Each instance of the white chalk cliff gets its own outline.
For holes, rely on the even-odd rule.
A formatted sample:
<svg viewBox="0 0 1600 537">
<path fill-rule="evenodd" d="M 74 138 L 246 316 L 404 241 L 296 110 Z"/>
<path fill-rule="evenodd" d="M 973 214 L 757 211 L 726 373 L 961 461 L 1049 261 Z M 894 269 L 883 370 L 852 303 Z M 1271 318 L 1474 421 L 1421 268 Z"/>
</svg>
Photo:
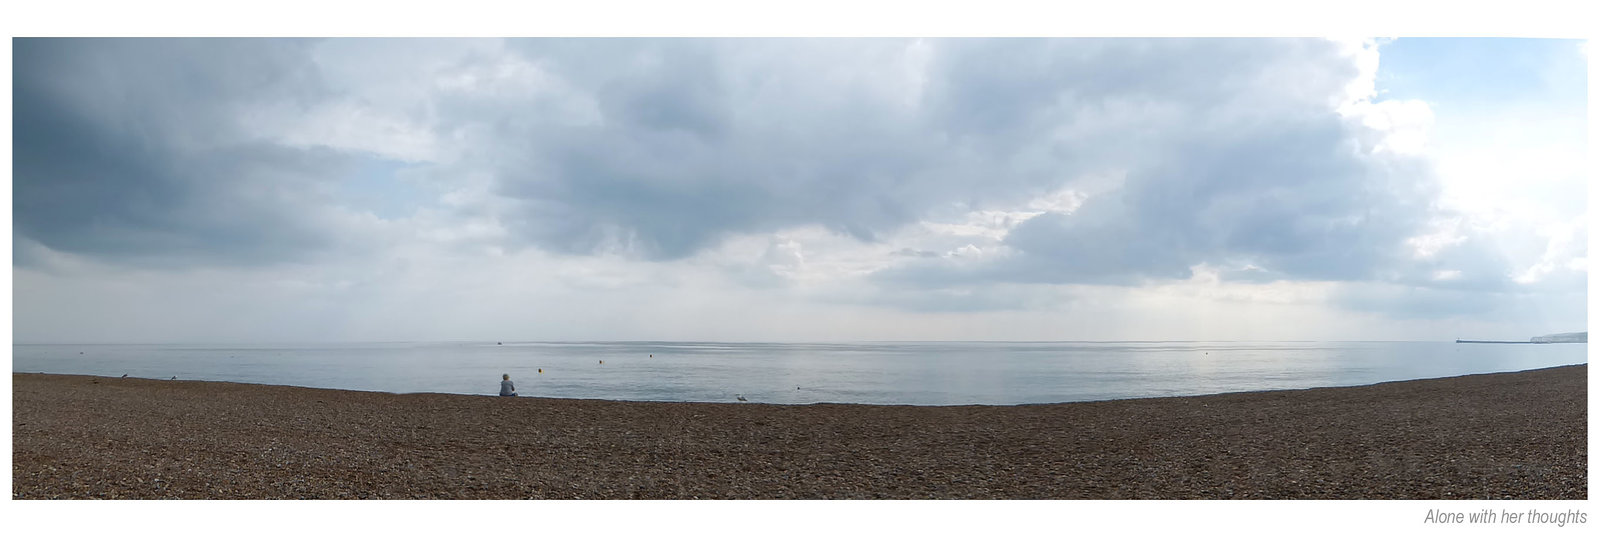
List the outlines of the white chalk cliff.
<svg viewBox="0 0 1600 537">
<path fill-rule="evenodd" d="M 1587 343 L 1587 332 L 1582 332 L 1564 333 L 1541 336 L 1537 336 L 1529 339 L 1533 343 Z"/>
</svg>

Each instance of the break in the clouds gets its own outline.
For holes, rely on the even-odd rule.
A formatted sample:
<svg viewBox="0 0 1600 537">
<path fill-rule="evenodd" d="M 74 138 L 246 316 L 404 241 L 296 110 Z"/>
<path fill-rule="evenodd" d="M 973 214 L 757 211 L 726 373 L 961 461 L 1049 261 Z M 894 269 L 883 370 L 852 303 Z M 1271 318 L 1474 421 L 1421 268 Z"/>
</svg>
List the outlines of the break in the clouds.
<svg viewBox="0 0 1600 537">
<path fill-rule="evenodd" d="M 24 39 L 14 41 L 14 309 L 18 339 L 114 339 L 155 332 L 157 339 L 565 338 L 762 339 L 906 338 L 1041 339 L 1303 337 L 1368 338 L 1368 328 L 1398 326 L 1422 332 L 1506 326 L 1553 331 L 1582 328 L 1587 265 L 1582 151 L 1585 133 L 1565 123 L 1585 113 L 1578 43 L 1547 40 L 1367 41 L 1232 39 L 506 40 Z M 1448 55 L 1510 50 L 1492 70 L 1503 91 L 1453 91 L 1477 64 Z M 1498 177 L 1459 164 L 1484 154 L 1474 130 L 1506 152 Z M 1167 308 L 1219 311 L 1235 323 L 1198 323 Z M 1497 129 L 1515 112 L 1522 124 L 1551 125 L 1518 138 Z M 1384 71 L 1392 49 L 1403 65 L 1453 66 L 1451 70 Z M 1302 319 L 1308 326 L 1259 327 L 1258 319 Z M 1441 123 L 1465 128 L 1439 136 Z"/>
</svg>

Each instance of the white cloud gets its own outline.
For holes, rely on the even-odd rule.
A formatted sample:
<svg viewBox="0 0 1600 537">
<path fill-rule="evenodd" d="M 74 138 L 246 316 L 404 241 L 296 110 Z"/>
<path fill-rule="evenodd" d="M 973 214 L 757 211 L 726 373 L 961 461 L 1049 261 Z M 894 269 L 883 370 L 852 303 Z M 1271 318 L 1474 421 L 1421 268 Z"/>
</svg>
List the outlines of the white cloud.
<svg viewBox="0 0 1600 537">
<path fill-rule="evenodd" d="M 322 105 L 307 115 L 287 106 L 274 106 L 243 112 L 249 122 L 270 133 L 274 142 L 294 147 L 321 148 L 369 153 L 387 159 L 409 162 L 437 162 L 448 158 L 443 144 L 428 126 L 415 124 L 408 117 L 386 114 L 382 111 L 348 102 L 335 102 Z"/>
<path fill-rule="evenodd" d="M 1375 146 L 1375 151 L 1390 151 L 1402 154 L 1422 154 L 1426 152 L 1428 143 L 1428 136 L 1433 123 L 1433 114 L 1428 104 L 1417 100 L 1390 100 L 1368 103 L 1354 107 L 1351 113 L 1360 117 L 1364 125 L 1383 134 L 1382 141 Z"/>
<path fill-rule="evenodd" d="M 1579 276 L 1586 275 L 1587 269 L 1586 255 L 1587 241 L 1587 215 L 1581 215 L 1568 222 L 1549 226 L 1542 229 L 1540 235 L 1547 237 L 1546 245 L 1538 261 L 1519 273 L 1514 279 L 1521 284 L 1534 284 L 1554 273 L 1565 271 L 1571 276 Z"/>
</svg>

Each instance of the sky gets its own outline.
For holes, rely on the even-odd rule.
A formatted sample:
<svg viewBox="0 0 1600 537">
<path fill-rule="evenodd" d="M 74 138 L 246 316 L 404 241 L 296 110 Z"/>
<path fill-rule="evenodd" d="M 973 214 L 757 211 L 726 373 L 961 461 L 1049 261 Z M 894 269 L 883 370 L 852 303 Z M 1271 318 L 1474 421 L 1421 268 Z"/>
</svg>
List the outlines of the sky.
<svg viewBox="0 0 1600 537">
<path fill-rule="evenodd" d="M 1554 39 L 1072 39 L 25 39 L 13 40 L 13 337 L 16 342 L 222 342 L 624 340 L 834 341 L 869 340 L 1389 340 L 1510 339 L 1586 329 L 1588 51 L 1583 41 Z"/>
</svg>

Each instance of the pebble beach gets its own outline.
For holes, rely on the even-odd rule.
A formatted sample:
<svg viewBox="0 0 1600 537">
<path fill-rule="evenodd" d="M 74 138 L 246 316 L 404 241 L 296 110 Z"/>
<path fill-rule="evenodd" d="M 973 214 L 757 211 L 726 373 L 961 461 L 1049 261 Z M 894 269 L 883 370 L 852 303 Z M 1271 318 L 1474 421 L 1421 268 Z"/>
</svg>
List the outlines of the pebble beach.
<svg viewBox="0 0 1600 537">
<path fill-rule="evenodd" d="M 1385 383 L 1367 386 L 1019 406 L 888 406 L 831 404 L 679 403 L 366 392 L 215 382 L 13 373 L 13 499 L 1422 499 L 1587 499 L 1586 364 L 1528 371 Z"/>
</svg>

